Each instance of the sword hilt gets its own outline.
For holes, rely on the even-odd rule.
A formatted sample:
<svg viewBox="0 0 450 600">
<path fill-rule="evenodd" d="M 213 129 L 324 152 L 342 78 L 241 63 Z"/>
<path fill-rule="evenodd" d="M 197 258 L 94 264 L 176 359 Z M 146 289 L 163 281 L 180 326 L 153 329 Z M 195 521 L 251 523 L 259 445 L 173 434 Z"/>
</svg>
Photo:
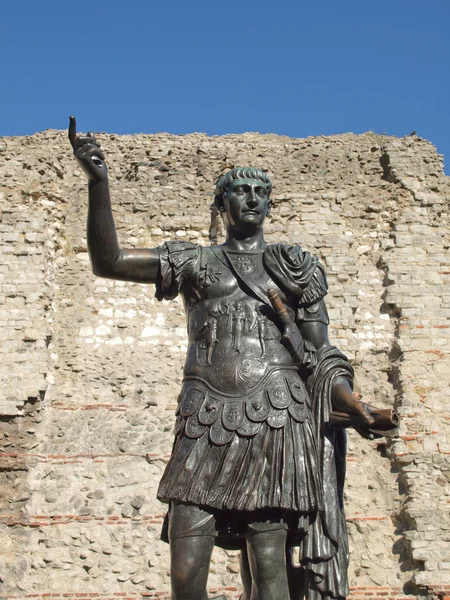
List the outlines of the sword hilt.
<svg viewBox="0 0 450 600">
<path fill-rule="evenodd" d="M 269 288 L 267 294 L 268 297 L 276 314 L 280 317 L 284 325 L 291 325 L 293 321 L 292 321 L 286 308 L 277 291 L 273 288 Z"/>
</svg>

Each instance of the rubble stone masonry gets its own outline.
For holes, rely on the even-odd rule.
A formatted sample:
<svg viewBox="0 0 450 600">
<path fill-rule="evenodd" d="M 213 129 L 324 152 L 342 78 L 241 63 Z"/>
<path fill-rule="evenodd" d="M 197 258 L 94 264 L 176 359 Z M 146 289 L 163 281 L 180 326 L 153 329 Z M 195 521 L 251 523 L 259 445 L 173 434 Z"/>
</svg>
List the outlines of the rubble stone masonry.
<svg viewBox="0 0 450 600">
<path fill-rule="evenodd" d="M 216 176 L 238 164 L 266 168 L 274 181 L 274 208 L 266 226 L 267 240 L 297 243 L 320 256 L 328 272 L 330 291 L 327 300 L 331 321 L 330 338 L 352 361 L 363 398 L 385 408 L 395 406 L 403 419 L 397 439 L 369 442 L 350 432 L 346 497 L 346 512 L 350 537 L 352 598 L 450 597 L 450 526 L 449 347 L 450 335 L 449 178 L 443 174 L 443 159 L 430 143 L 416 136 L 400 139 L 368 133 L 302 139 L 254 134 L 208 137 L 204 135 L 98 135 L 107 157 L 118 236 L 123 247 L 154 247 L 171 238 L 209 244 L 210 229 L 221 241 L 222 231 L 210 209 Z M 169 597 L 168 547 L 158 539 L 166 508 L 155 499 L 156 488 L 171 449 L 174 413 L 187 341 L 181 300 L 155 302 L 153 287 L 94 278 L 86 249 L 87 183 L 71 152 L 65 132 L 48 131 L 27 137 L 0 139 L 0 325 L 1 333 L 0 458 L 0 598 L 87 598 L 132 600 Z M 215 550 L 209 582 L 210 590 L 239 598 L 238 554 Z"/>
</svg>

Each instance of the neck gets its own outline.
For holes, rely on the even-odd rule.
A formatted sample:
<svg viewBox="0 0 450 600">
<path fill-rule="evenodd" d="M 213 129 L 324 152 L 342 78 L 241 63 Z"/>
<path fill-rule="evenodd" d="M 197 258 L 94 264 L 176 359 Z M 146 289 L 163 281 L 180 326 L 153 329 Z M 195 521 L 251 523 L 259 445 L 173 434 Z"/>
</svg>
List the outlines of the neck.
<svg viewBox="0 0 450 600">
<path fill-rule="evenodd" d="M 263 229 L 261 228 L 251 234 L 236 231 L 231 228 L 227 229 L 227 238 L 224 246 L 232 250 L 250 251 L 251 250 L 263 250 L 267 245 L 265 241 Z"/>
</svg>

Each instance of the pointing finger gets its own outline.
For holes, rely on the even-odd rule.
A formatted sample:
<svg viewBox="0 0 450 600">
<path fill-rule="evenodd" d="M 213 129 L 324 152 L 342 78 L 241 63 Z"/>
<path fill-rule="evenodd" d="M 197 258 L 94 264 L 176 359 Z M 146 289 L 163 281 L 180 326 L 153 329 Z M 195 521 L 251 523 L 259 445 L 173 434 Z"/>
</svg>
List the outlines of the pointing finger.
<svg viewBox="0 0 450 600">
<path fill-rule="evenodd" d="M 73 116 L 69 116 L 69 120 L 68 137 L 73 149 L 75 149 L 76 135 L 76 118 Z"/>
</svg>

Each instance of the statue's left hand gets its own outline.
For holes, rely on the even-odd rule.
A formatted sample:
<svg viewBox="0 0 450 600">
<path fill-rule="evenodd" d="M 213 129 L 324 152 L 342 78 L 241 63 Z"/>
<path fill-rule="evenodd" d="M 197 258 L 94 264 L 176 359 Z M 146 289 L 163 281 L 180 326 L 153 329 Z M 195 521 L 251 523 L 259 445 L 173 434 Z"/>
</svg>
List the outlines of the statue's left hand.
<svg viewBox="0 0 450 600">
<path fill-rule="evenodd" d="M 354 413 L 360 416 L 365 424 L 369 426 L 373 424 L 375 421 L 374 417 L 371 414 L 372 410 L 376 410 L 375 407 L 367 403 L 361 401 L 362 395 L 353 391 L 353 396 L 356 402 L 353 406 Z"/>
<path fill-rule="evenodd" d="M 361 401 L 362 395 L 352 391 L 348 381 L 344 379 L 339 379 L 334 382 L 332 392 L 332 401 L 333 409 L 339 412 L 357 416 L 366 426 L 370 426 L 374 423 L 374 419 L 371 413 L 376 408 L 366 403 Z"/>
</svg>

